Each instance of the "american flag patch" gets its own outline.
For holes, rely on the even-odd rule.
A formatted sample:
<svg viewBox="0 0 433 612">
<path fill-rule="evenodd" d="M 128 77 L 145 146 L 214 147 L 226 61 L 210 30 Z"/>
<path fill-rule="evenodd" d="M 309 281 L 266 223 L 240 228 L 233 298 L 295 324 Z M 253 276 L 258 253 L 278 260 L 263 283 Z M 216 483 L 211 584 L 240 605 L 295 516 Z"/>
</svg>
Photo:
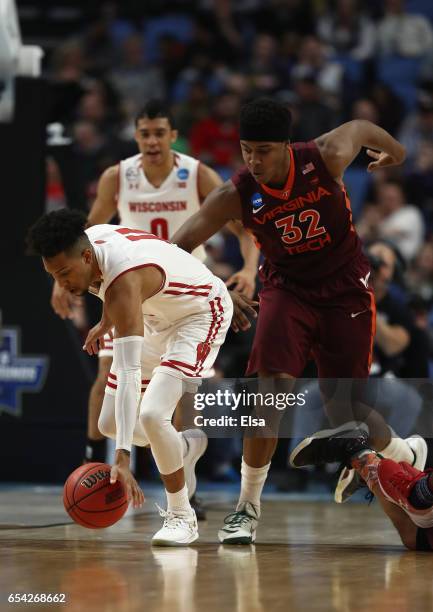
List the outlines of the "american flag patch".
<svg viewBox="0 0 433 612">
<path fill-rule="evenodd" d="M 313 163 L 311 162 L 309 163 L 303 167 L 302 172 L 303 175 L 305 175 L 315 170 L 315 167 Z"/>
</svg>

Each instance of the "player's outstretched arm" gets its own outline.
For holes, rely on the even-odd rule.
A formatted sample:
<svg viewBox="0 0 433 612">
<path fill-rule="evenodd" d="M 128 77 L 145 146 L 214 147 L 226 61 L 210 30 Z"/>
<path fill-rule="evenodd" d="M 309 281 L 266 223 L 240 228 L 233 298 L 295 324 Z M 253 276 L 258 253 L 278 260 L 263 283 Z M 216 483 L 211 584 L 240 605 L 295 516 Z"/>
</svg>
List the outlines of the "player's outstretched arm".
<svg viewBox="0 0 433 612">
<path fill-rule="evenodd" d="M 137 419 L 137 412 L 141 394 L 141 358 L 144 331 L 142 309 L 142 302 L 160 289 L 163 279 L 161 271 L 154 266 L 128 272 L 115 280 L 105 293 L 105 315 L 108 321 L 114 325 L 116 332 L 113 344 L 113 361 L 116 365 L 117 388 L 115 398 L 116 448 L 116 457 L 111 473 L 111 481 L 115 482 L 118 478 L 123 482 L 135 507 L 141 506 L 144 500 L 143 494 L 129 468 L 133 434 Z M 84 348 L 90 352 L 89 337 Z"/>
<path fill-rule="evenodd" d="M 190 217 L 174 235 L 170 241 L 190 253 L 197 247 L 203 243 L 222 228 L 226 223 L 232 219 L 241 219 L 241 203 L 236 189 L 231 181 L 228 181 L 209 193 L 199 211 Z"/>
<path fill-rule="evenodd" d="M 248 298 L 252 298 L 255 290 L 255 281 L 257 270 L 259 256 L 259 252 L 250 233 L 246 231 L 240 221 L 228 221 L 227 228 L 238 237 L 241 252 L 244 262 L 243 268 L 234 274 L 227 282 L 228 285 L 235 285 L 235 289 L 239 291 Z M 200 197 L 204 199 L 215 189 L 222 185 L 221 177 L 211 168 L 201 162 L 198 172 L 198 184 Z"/>
<path fill-rule="evenodd" d="M 402 164 L 405 158 L 405 148 L 385 130 L 371 122 L 364 120 L 356 120 L 345 123 L 315 140 L 329 173 L 336 179 L 340 181 L 345 170 L 355 158 L 363 147 L 367 148 L 367 154 L 375 160 L 368 165 L 368 171 L 373 171 L 378 168 Z"/>
<path fill-rule="evenodd" d="M 226 286 L 234 285 L 234 289 L 250 299 L 253 297 L 255 290 L 257 270 L 260 253 L 250 232 L 245 229 L 240 221 L 233 221 L 227 222 L 227 228 L 237 236 L 241 252 L 244 262 L 243 268 L 232 275 L 226 282 Z"/>
<path fill-rule="evenodd" d="M 130 455 L 137 414 L 141 393 L 141 357 L 144 330 L 143 325 L 141 285 L 141 276 L 132 271 L 118 278 L 108 289 L 105 296 L 105 304 L 106 316 L 114 325 L 116 329 L 116 336 L 113 342 L 113 361 L 116 365 L 117 388 L 115 399 L 116 443 L 115 461 L 111 471 L 111 483 L 121 479 L 135 508 L 141 506 L 144 501 L 144 496 L 130 470 Z"/>
</svg>

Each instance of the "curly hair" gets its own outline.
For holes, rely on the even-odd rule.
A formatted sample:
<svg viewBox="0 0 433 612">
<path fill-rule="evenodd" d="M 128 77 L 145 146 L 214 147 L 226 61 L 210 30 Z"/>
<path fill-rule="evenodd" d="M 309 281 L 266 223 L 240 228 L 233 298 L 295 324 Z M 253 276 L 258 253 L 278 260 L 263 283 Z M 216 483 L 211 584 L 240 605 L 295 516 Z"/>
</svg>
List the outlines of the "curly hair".
<svg viewBox="0 0 433 612">
<path fill-rule="evenodd" d="M 281 142 L 290 140 L 292 118 L 291 113 L 287 106 L 269 98 L 258 98 L 247 103 L 241 108 L 239 124 L 240 124 L 240 140 L 271 141 Z"/>
<path fill-rule="evenodd" d="M 84 239 L 89 242 L 87 236 L 84 231 L 87 220 L 85 215 L 78 211 L 66 209 L 62 209 L 44 215 L 29 229 L 26 241 L 28 254 L 38 255 L 48 259 L 62 252 L 71 250 L 80 242 Z"/>
</svg>

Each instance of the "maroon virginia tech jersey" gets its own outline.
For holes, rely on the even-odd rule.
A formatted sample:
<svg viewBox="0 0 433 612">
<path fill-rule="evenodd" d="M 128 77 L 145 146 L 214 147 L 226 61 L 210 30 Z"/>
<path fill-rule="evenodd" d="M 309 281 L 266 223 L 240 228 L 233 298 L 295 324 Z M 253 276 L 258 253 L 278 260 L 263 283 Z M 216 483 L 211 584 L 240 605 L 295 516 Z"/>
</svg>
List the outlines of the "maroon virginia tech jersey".
<svg viewBox="0 0 433 612">
<path fill-rule="evenodd" d="M 289 150 L 291 161 L 288 179 L 283 190 L 274 190 L 265 185 L 257 183 L 245 166 L 231 178 L 241 198 L 243 223 L 246 228 L 252 231 L 260 248 L 268 263 L 263 270 L 273 269 L 282 274 L 288 280 L 304 286 L 314 284 L 332 275 L 359 257 L 363 258 L 360 240 L 353 227 L 350 203 L 345 189 L 332 178 L 327 169 L 315 141 L 304 143 L 292 143 Z"/>
</svg>

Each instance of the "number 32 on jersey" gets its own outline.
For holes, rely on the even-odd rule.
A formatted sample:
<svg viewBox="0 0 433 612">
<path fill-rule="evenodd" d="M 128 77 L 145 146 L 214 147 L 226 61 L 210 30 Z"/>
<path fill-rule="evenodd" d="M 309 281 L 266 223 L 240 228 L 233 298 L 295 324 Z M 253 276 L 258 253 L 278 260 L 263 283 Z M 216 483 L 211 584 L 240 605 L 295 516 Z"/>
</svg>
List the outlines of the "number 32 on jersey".
<svg viewBox="0 0 433 612">
<path fill-rule="evenodd" d="M 292 254 L 297 254 L 305 252 L 321 250 L 325 245 L 331 243 L 331 238 L 325 227 L 320 224 L 320 216 L 319 212 L 313 209 L 302 210 L 298 217 L 298 221 L 301 225 L 295 223 L 296 214 L 291 214 L 275 221 L 276 228 L 284 230 L 281 238 L 284 244 L 285 250 Z"/>
</svg>

